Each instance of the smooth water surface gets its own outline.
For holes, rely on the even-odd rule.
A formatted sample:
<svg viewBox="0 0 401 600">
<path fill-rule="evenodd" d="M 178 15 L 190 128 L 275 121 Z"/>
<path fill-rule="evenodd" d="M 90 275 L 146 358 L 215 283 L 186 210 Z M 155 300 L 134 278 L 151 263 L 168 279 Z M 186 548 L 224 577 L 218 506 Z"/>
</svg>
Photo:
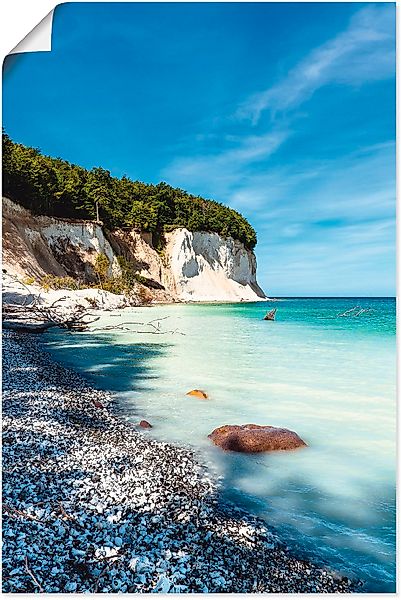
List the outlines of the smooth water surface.
<svg viewBox="0 0 401 600">
<path fill-rule="evenodd" d="M 169 305 L 125 310 L 105 315 L 93 327 L 129 322 L 130 331 L 120 330 L 69 334 L 49 333 L 46 340 L 58 359 L 92 377 L 98 386 L 118 392 L 121 408 L 134 422 L 143 418 L 155 425 L 150 434 L 161 439 L 194 446 L 223 478 L 223 490 L 227 498 L 261 516 L 274 526 L 295 550 L 325 563 L 349 575 L 355 575 L 367 581 L 367 591 L 395 591 L 395 463 L 396 392 L 395 299 L 336 299 L 281 299 L 274 302 L 249 304 Z M 268 424 L 294 429 L 310 446 L 297 452 L 251 455 L 225 453 L 212 446 L 207 435 L 221 424 Z M 205 401 L 186 396 L 186 392 L 195 388 L 205 389 L 211 397 Z M 278 307 L 276 322 L 262 321 L 265 310 Z M 338 316 L 356 306 L 361 307 L 346 315 Z M 139 323 L 161 319 L 148 326 Z"/>
</svg>

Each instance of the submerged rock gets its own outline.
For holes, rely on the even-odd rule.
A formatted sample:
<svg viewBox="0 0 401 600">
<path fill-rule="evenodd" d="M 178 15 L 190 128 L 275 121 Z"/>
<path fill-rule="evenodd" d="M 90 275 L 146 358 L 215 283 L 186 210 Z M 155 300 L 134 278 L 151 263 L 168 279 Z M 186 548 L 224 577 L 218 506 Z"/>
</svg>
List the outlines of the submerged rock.
<svg viewBox="0 0 401 600">
<path fill-rule="evenodd" d="M 263 426 L 252 424 L 244 425 L 225 425 L 216 429 L 208 436 L 214 444 L 220 447 L 224 450 L 249 453 L 285 450 L 293 450 L 307 445 L 296 433 L 288 429 L 269 426 Z"/>
<path fill-rule="evenodd" d="M 149 422 L 145 420 L 141 420 L 139 424 L 140 427 L 148 429 L 153 427 Z"/>
<path fill-rule="evenodd" d="M 185 395 L 189 396 L 193 396 L 197 397 L 201 399 L 208 399 L 208 395 L 205 391 L 197 389 L 195 389 L 190 391 Z"/>
</svg>

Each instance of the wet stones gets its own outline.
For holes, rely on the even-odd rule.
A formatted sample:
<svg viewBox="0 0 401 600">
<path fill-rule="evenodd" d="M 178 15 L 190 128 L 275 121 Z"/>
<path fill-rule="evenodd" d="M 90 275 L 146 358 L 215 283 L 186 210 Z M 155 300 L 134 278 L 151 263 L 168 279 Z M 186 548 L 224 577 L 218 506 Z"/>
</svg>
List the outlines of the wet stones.
<svg viewBox="0 0 401 600">
<path fill-rule="evenodd" d="M 221 502 L 216 481 L 188 449 L 154 440 L 112 413 L 113 397 L 88 385 L 80 376 L 57 365 L 30 334 L 3 333 L 3 426 L 6 433 L 3 448 L 3 521 L 2 584 L 4 593 L 31 593 L 43 590 L 47 593 L 138 593 L 161 592 L 177 593 L 324 592 L 348 592 L 356 590 L 354 582 L 338 579 L 309 562 L 297 560 L 280 542 L 264 522 Z M 93 398 L 106 407 L 100 412 L 92 403 Z M 37 582 L 26 572 L 25 557 Z"/>
<path fill-rule="evenodd" d="M 287 429 L 270 426 L 263 426 L 252 424 L 244 425 L 225 425 L 216 429 L 208 436 L 215 445 L 227 451 L 250 453 L 294 450 L 308 445 L 299 437 L 297 433 Z"/>
</svg>

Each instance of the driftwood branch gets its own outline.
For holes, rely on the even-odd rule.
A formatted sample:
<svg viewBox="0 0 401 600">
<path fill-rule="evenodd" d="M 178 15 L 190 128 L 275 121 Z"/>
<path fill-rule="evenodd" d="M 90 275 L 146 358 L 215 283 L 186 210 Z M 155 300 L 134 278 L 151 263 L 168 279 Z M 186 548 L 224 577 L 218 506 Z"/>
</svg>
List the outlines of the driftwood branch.
<svg viewBox="0 0 401 600">
<path fill-rule="evenodd" d="M 27 573 L 31 578 L 35 584 L 39 589 L 40 593 L 44 593 L 44 590 L 32 571 L 29 567 L 28 558 L 29 557 L 25 556 L 25 570 Z"/>
<path fill-rule="evenodd" d="M 357 317 L 364 313 L 370 312 L 374 309 L 368 308 L 364 309 L 357 305 L 350 309 L 349 309 L 342 313 L 338 313 L 336 317 Z"/>
<path fill-rule="evenodd" d="M 72 308 L 68 314 L 60 304 L 63 300 L 68 300 L 68 296 L 64 296 L 47 305 L 40 303 L 40 294 L 33 294 L 30 289 L 16 278 L 10 276 L 29 293 L 29 303 L 17 303 L 3 303 L 2 315 L 3 323 L 3 328 L 20 332 L 41 333 L 56 327 L 73 331 L 86 331 L 88 326 L 99 320 L 101 316 L 95 316 L 83 306 L 79 304 Z M 160 322 L 170 318 L 169 315 L 152 319 L 147 322 L 137 322 L 129 321 L 92 328 L 92 331 L 103 331 L 116 330 L 129 331 L 133 333 L 158 335 L 173 334 L 186 335 L 177 329 L 163 330 Z M 130 327 L 135 325 L 136 329 Z"/>
<path fill-rule="evenodd" d="M 24 333 L 43 333 L 53 327 L 56 327 L 56 325 L 52 323 L 46 323 L 42 325 L 38 324 L 30 323 L 24 323 L 16 321 L 3 321 L 2 326 L 4 330 L 10 330 L 19 332 Z"/>
<path fill-rule="evenodd" d="M 73 331 L 81 331 L 87 329 L 88 325 L 97 321 L 100 317 L 95 317 L 79 309 L 75 309 L 67 316 L 60 312 L 55 308 L 43 308 L 37 307 L 33 310 L 21 310 L 19 306 L 15 311 L 8 307 L 3 310 L 3 328 L 11 330 L 37 333 L 41 333 L 51 328 L 57 327 Z"/>
<path fill-rule="evenodd" d="M 4 503 L 3 504 L 3 510 L 4 510 L 12 517 L 21 517 L 32 520 L 40 522 L 42 520 L 26 512 L 20 510 L 8 504 Z"/>
<path fill-rule="evenodd" d="M 153 319 L 147 322 L 133 322 L 131 321 L 123 322 L 111 325 L 106 325 L 102 327 L 98 327 L 91 329 L 94 331 L 105 331 L 114 330 L 129 331 L 133 333 L 144 334 L 154 334 L 156 335 L 173 334 L 185 335 L 186 334 L 177 329 L 171 330 L 162 330 L 159 321 L 161 321 L 169 318 L 169 316 L 166 316 L 159 319 Z M 132 329 L 130 326 L 131 325 L 143 327 L 148 327 L 151 328 L 147 330 L 137 329 Z"/>
<path fill-rule="evenodd" d="M 67 313 L 60 304 L 67 299 L 67 296 L 60 297 L 47 306 L 40 303 L 40 294 L 33 294 L 29 288 L 24 283 L 19 281 L 16 277 L 10 276 L 28 292 L 29 296 L 23 300 L 22 304 L 10 303 L 3 303 L 2 312 L 3 328 L 23 332 L 43 333 L 51 328 L 58 327 L 63 329 L 79 331 L 85 330 L 90 324 L 98 320 L 100 316 L 94 316 L 83 306 L 78 304 Z"/>
</svg>

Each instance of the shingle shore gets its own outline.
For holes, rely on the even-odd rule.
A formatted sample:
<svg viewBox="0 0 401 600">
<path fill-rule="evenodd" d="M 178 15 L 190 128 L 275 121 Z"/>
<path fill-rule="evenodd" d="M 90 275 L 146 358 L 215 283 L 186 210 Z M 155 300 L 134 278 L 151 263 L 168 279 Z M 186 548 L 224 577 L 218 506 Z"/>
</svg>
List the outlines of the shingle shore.
<svg viewBox="0 0 401 600">
<path fill-rule="evenodd" d="M 154 440 L 113 414 L 113 398 L 111 394 L 91 388 L 79 375 L 56 364 L 33 335 L 3 332 L 3 592 L 349 592 L 357 589 L 354 583 L 292 556 L 262 521 L 219 503 L 217 484 L 189 450 Z M 104 408 L 93 406 L 96 399 Z"/>
</svg>

